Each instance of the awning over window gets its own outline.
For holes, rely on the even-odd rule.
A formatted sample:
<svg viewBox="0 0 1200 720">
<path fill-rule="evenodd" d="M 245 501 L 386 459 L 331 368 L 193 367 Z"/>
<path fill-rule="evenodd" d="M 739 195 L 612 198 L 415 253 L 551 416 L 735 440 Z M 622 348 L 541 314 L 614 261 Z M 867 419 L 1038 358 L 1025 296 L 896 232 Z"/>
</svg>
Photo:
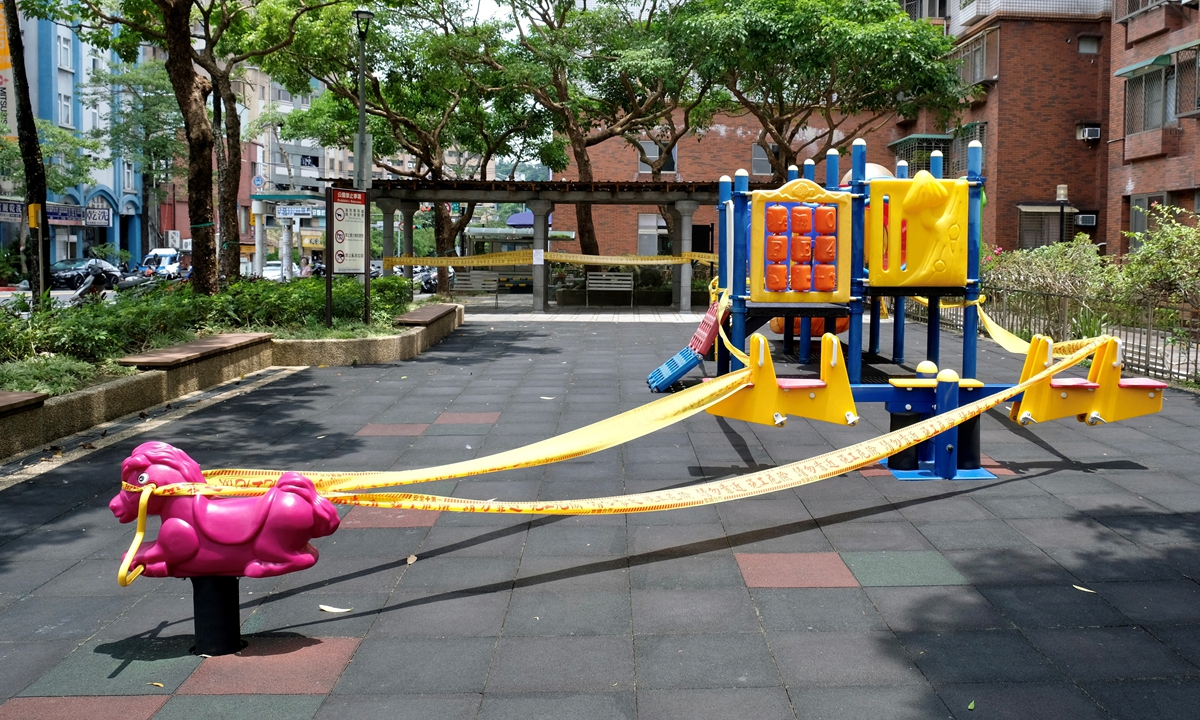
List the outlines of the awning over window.
<svg viewBox="0 0 1200 720">
<path fill-rule="evenodd" d="M 1129 77 L 1137 74 L 1141 71 L 1149 69 L 1158 66 L 1169 66 L 1171 63 L 1171 57 L 1169 53 L 1156 56 L 1121 68 L 1113 74 L 1117 77 Z"/>
<path fill-rule="evenodd" d="M 1024 203 L 1017 206 L 1020 211 L 1036 213 L 1056 213 L 1060 212 L 1060 205 L 1056 203 L 1036 204 Z M 1062 210 L 1068 213 L 1079 213 L 1078 209 L 1068 205 Z"/>
</svg>

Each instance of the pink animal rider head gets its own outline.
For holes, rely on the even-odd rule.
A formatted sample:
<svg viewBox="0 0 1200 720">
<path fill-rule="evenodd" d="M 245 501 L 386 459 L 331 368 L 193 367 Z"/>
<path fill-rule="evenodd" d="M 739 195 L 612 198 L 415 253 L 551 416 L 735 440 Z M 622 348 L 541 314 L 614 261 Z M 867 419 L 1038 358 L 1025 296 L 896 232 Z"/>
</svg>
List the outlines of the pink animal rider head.
<svg viewBox="0 0 1200 720">
<path fill-rule="evenodd" d="M 200 466 L 183 451 L 163 442 L 153 441 L 140 444 L 123 463 L 121 479 L 125 483 L 137 487 L 153 484 L 158 487 L 184 483 L 205 483 Z M 136 519 L 138 510 L 138 497 L 134 492 L 122 491 L 110 503 L 109 508 L 121 522 L 129 522 Z"/>
</svg>

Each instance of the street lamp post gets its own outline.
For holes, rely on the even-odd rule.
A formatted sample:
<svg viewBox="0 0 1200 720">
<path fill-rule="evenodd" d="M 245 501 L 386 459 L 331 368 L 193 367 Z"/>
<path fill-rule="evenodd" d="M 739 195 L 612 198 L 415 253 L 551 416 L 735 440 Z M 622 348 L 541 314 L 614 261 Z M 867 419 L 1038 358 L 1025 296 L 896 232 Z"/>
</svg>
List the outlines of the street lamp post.
<svg viewBox="0 0 1200 720">
<path fill-rule="evenodd" d="M 1058 184 L 1056 190 L 1056 200 L 1060 207 L 1060 237 L 1059 241 L 1063 242 L 1067 240 L 1065 236 L 1065 208 L 1069 202 L 1068 197 L 1068 186 L 1065 184 Z"/>
<path fill-rule="evenodd" d="M 370 180 L 372 148 L 371 138 L 366 133 L 365 86 L 365 43 L 370 23 L 375 15 L 371 10 L 359 7 L 352 14 L 355 20 L 359 47 L 358 64 L 358 133 L 355 151 L 355 189 L 362 191 L 369 191 L 371 184 Z M 370 286 L 371 262 L 369 220 L 371 215 L 369 199 L 366 205 L 367 225 L 368 229 L 364 238 L 365 267 L 363 276 L 364 288 L 364 310 L 363 323 L 369 325 L 371 321 L 370 298 Z"/>
</svg>

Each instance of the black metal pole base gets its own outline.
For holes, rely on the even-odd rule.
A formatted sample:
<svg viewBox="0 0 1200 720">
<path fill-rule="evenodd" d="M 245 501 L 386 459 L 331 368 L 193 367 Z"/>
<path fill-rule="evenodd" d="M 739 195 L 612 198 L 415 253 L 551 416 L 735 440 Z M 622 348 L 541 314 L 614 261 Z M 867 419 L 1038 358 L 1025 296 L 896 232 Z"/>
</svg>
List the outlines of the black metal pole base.
<svg viewBox="0 0 1200 720">
<path fill-rule="evenodd" d="M 892 470 L 904 470 L 911 471 L 919 469 L 918 445 L 909 448 L 892 455 L 888 459 L 888 468 Z M 917 413 L 890 413 L 890 431 L 897 431 L 921 421 L 921 416 Z"/>
<path fill-rule="evenodd" d="M 240 616 L 238 582 L 238 577 L 204 576 L 191 578 L 193 589 L 194 619 L 196 643 L 192 651 L 196 655 L 216 656 L 236 653 L 246 646 L 240 635 Z"/>
<path fill-rule="evenodd" d="M 964 470 L 977 470 L 981 468 L 981 457 L 980 416 L 976 416 L 960 424 L 958 432 L 958 439 L 957 468 Z"/>
</svg>

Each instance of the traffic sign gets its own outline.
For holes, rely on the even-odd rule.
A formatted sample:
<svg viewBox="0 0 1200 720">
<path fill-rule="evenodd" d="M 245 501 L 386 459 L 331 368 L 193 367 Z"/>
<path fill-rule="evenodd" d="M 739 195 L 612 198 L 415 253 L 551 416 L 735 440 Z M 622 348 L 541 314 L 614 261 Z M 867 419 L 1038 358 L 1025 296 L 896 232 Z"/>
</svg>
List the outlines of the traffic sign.
<svg viewBox="0 0 1200 720">
<path fill-rule="evenodd" d="M 257 189 L 262 189 L 265 185 L 266 180 L 264 176 L 260 175 L 257 175 L 252 178 L 252 182 L 253 186 Z"/>
</svg>

